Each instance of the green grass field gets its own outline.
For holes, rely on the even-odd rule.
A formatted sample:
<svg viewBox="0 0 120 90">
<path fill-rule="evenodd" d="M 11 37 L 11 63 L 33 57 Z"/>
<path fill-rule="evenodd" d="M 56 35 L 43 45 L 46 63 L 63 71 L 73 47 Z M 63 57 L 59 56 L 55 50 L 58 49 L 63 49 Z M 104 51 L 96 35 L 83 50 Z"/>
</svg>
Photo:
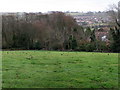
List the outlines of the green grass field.
<svg viewBox="0 0 120 90">
<path fill-rule="evenodd" d="M 116 53 L 104 53 L 84 52 L 67 52 L 49 51 L 2 51 L 2 70 L 3 70 L 2 74 L 3 79 L 2 84 L 3 82 L 3 88 L 118 88 L 118 54 Z"/>
</svg>

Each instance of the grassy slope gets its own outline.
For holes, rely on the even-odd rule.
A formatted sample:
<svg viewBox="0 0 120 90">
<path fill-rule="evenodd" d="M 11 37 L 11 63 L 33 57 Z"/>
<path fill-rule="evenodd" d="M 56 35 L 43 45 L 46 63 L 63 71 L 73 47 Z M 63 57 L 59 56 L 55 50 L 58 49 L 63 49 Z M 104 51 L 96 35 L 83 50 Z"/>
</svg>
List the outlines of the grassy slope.
<svg viewBox="0 0 120 90">
<path fill-rule="evenodd" d="M 47 87 L 51 88 L 60 87 L 73 88 L 71 87 L 86 88 L 107 88 L 118 87 L 118 55 L 114 53 L 93 53 L 87 52 L 89 53 L 83 52 L 65 52 L 45 51 L 3 51 L 3 87 L 6 88 L 32 88 Z"/>
</svg>

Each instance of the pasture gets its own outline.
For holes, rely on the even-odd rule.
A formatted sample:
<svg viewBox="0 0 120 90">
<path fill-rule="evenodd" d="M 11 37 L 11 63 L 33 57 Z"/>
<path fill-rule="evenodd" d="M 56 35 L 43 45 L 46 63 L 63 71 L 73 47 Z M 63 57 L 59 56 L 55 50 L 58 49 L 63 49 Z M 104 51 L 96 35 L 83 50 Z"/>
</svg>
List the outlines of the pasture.
<svg viewBox="0 0 120 90">
<path fill-rule="evenodd" d="M 116 53 L 105 53 L 85 52 L 70 52 L 50 51 L 33 51 L 35 50 L 30 51 L 26 51 L 22 50 L 24 51 L 2 51 L 2 79 L 3 79 L 2 83 L 2 87 L 5 88 L 118 88 L 118 54 Z"/>
</svg>

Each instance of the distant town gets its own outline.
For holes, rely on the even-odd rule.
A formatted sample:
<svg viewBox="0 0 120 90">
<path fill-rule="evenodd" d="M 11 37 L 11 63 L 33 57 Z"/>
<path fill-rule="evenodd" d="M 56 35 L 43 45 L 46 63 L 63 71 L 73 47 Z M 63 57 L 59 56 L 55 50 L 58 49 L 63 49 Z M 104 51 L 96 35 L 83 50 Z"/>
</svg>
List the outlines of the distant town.
<svg viewBox="0 0 120 90">
<path fill-rule="evenodd" d="M 73 16 L 76 21 L 79 25 L 81 25 L 85 27 L 87 26 L 94 27 L 101 27 L 108 26 L 109 22 L 110 22 L 111 18 L 108 13 L 109 12 L 102 12 L 98 11 L 100 12 L 89 12 L 85 13 L 79 12 L 66 12 L 67 15 L 69 15 Z"/>
</svg>

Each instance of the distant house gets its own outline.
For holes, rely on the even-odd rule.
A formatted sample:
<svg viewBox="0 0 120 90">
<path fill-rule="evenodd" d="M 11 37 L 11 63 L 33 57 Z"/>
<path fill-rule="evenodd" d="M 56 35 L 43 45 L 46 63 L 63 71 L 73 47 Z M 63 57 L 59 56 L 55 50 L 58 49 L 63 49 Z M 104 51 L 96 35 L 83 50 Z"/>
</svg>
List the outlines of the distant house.
<svg viewBox="0 0 120 90">
<path fill-rule="evenodd" d="M 97 29 L 95 32 L 96 39 L 102 41 L 107 41 L 108 39 L 109 32 L 109 28 L 105 27 L 103 28 Z"/>
<path fill-rule="evenodd" d="M 101 28 L 95 31 L 95 35 L 97 40 L 102 41 L 106 43 L 106 46 L 109 46 L 110 44 L 110 40 L 108 39 L 109 35 L 109 30 L 111 30 L 107 27 L 103 27 L 105 28 Z"/>
<path fill-rule="evenodd" d="M 111 42 L 108 40 L 110 27 L 109 29 L 109 27 L 102 27 L 104 28 L 97 29 L 95 32 L 96 39 L 102 41 L 106 42 L 108 44 Z"/>
</svg>

